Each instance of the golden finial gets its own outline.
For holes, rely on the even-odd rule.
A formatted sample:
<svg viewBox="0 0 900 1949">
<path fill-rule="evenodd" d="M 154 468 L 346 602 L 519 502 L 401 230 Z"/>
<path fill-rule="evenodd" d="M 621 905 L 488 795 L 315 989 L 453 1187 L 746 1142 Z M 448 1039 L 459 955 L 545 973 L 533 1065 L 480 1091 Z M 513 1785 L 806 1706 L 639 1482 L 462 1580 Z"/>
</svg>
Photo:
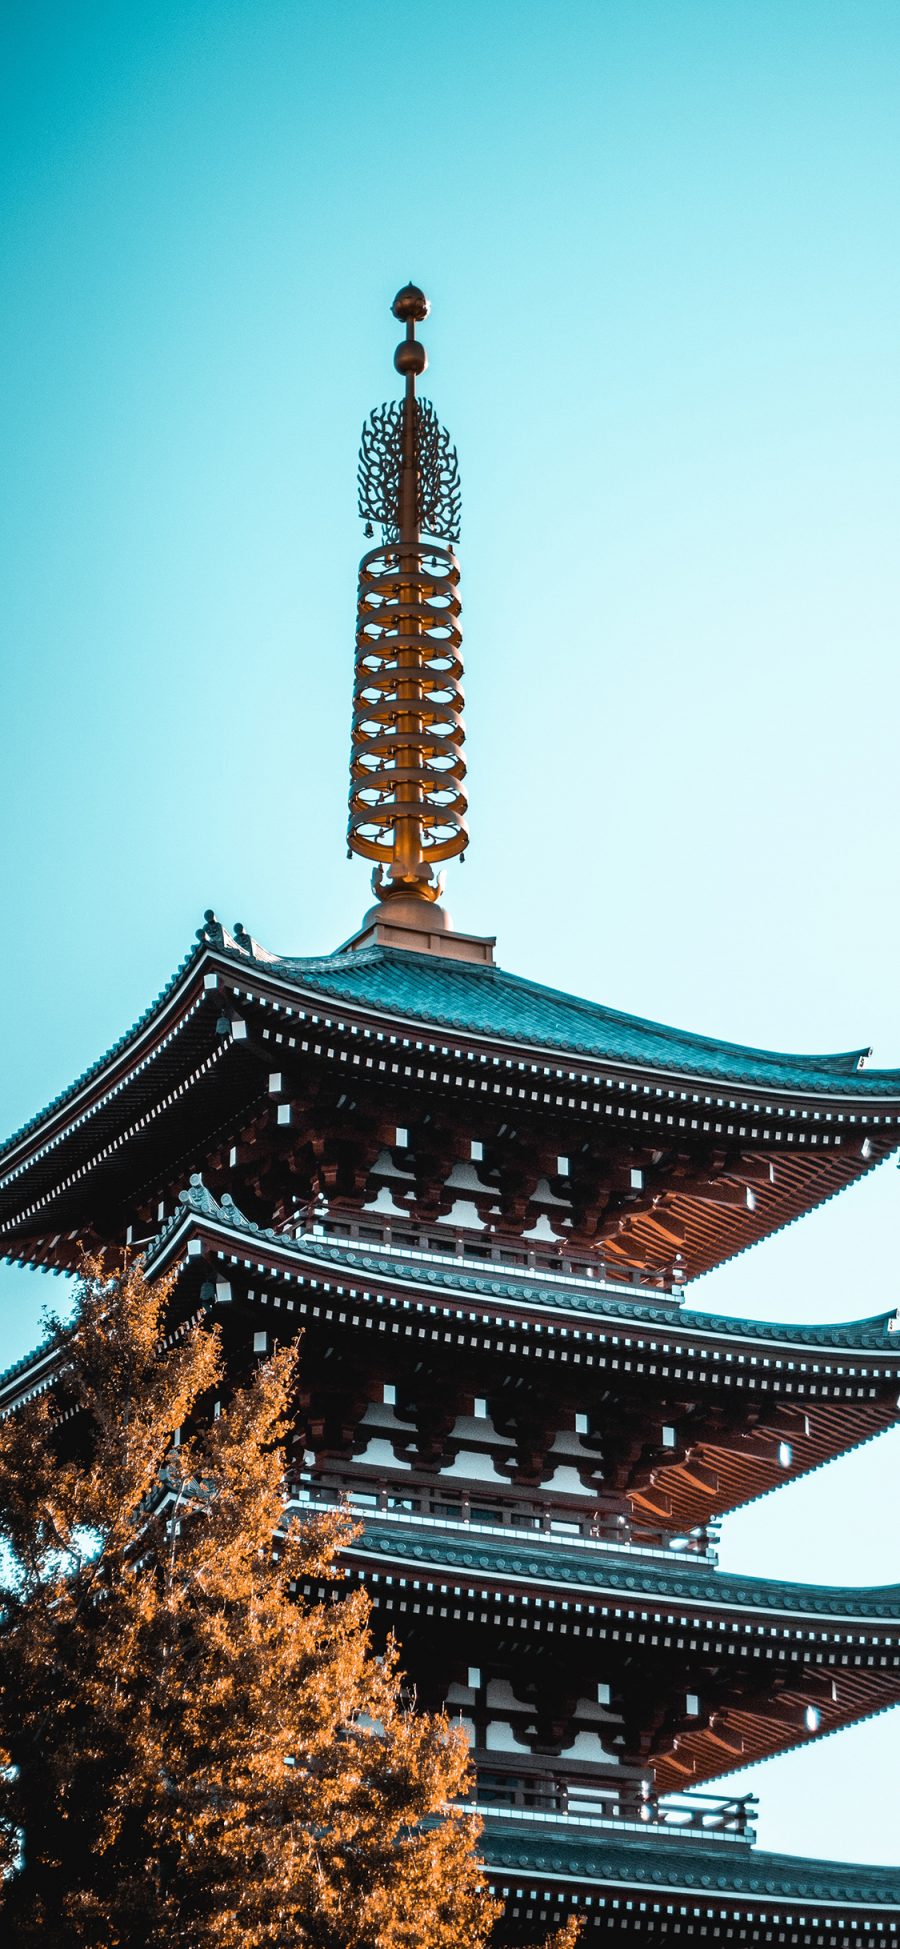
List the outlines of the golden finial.
<svg viewBox="0 0 900 1949">
<path fill-rule="evenodd" d="M 416 379 L 427 367 L 427 352 L 416 336 L 416 325 L 428 316 L 429 302 L 419 287 L 408 283 L 396 296 L 391 311 L 407 329 L 393 360 L 405 383 L 404 398 L 375 409 L 364 426 L 359 462 L 359 510 L 371 536 L 374 522 L 382 527 L 382 543 L 363 556 L 359 573 L 348 848 L 378 863 L 372 885 L 380 899 L 406 894 L 432 902 L 439 898 L 443 880 L 434 876 L 435 866 L 466 849 L 463 741 L 459 567 L 451 544 L 459 539 L 460 493 L 457 454 L 429 402 L 416 397 Z"/>
</svg>

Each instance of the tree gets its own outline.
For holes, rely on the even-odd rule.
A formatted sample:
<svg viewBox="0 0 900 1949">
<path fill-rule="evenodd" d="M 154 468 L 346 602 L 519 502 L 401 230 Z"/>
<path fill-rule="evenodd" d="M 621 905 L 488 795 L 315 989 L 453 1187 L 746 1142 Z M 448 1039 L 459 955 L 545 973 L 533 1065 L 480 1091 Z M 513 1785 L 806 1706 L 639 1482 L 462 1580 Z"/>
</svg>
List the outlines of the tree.
<svg viewBox="0 0 900 1949">
<path fill-rule="evenodd" d="M 471 1777 L 464 1737 L 441 1716 L 418 1714 L 405 1699 L 395 1651 L 373 1652 L 366 1596 L 340 1591 L 336 1556 L 353 1528 L 343 1511 L 285 1525 L 283 1478 L 296 1353 L 281 1349 L 243 1386 L 226 1393 L 218 1334 L 201 1321 L 171 1330 L 169 1283 L 147 1284 L 136 1261 L 111 1275 L 101 1259 L 86 1260 L 73 1326 L 53 1322 L 63 1361 L 63 1381 L 0 1426 L 0 1917 L 6 1942 L 139 1949 L 183 1943 L 194 1949 L 283 1949 L 294 1943 L 324 1949 L 481 1949 L 496 1916 L 477 1857 L 478 1822 L 454 1804 Z M 334 1581 L 333 1602 L 304 1601 L 299 1588 L 322 1575 Z M 556 1949 L 576 1940 L 566 1929 Z"/>
</svg>

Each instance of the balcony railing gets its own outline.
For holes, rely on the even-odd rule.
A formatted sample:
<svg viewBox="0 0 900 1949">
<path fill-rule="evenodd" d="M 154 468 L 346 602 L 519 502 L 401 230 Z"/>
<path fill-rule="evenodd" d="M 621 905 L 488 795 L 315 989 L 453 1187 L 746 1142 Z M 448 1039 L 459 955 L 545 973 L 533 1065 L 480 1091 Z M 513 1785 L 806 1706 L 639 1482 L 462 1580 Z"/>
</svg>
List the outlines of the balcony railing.
<svg viewBox="0 0 900 1949">
<path fill-rule="evenodd" d="M 577 1248 L 566 1240 L 536 1241 L 460 1227 L 448 1223 L 420 1224 L 413 1220 L 370 1212 L 353 1215 L 315 1210 L 295 1213 L 278 1228 L 287 1236 L 316 1241 L 326 1238 L 371 1250 L 380 1250 L 449 1263 L 462 1262 L 473 1268 L 498 1267 L 520 1276 L 537 1273 L 542 1277 L 609 1293 L 620 1298 L 634 1296 L 645 1302 L 680 1303 L 681 1288 L 658 1270 L 647 1270 L 606 1261 L 597 1253 Z"/>
<path fill-rule="evenodd" d="M 626 1515 L 525 1498 L 488 1498 L 441 1482 L 422 1484 L 368 1479 L 344 1474 L 324 1483 L 298 1477 L 291 1482 L 288 1508 L 299 1506 L 335 1507 L 345 1502 L 353 1514 L 409 1526 L 410 1519 L 426 1529 L 456 1527 L 509 1541 L 549 1541 L 579 1550 L 633 1552 L 670 1558 L 674 1555 L 690 1556 L 714 1567 L 717 1560 L 717 1534 L 713 1526 L 703 1526 L 684 1534 L 639 1522 Z"/>
<path fill-rule="evenodd" d="M 631 1785 L 620 1787 L 610 1780 L 595 1784 L 551 1771 L 545 1774 L 517 1774 L 479 1769 L 475 1800 L 476 1810 L 485 1817 L 518 1821 L 663 1832 L 678 1838 L 723 1841 L 751 1846 L 756 1840 L 757 1796 L 670 1795 L 660 1799 Z"/>
</svg>

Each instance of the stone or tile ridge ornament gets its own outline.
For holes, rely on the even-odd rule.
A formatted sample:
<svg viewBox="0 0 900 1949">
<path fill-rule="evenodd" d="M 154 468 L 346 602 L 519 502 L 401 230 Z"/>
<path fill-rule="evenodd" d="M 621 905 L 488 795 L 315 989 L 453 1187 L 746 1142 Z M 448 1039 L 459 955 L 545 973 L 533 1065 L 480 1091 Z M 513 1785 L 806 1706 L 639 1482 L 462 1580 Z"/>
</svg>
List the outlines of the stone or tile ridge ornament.
<svg viewBox="0 0 900 1949">
<path fill-rule="evenodd" d="M 188 1187 L 178 1193 L 178 1205 L 182 1208 L 173 1213 L 154 1241 L 154 1251 L 160 1243 L 180 1222 L 185 1208 L 193 1214 L 216 1221 L 221 1221 L 238 1230 L 274 1240 L 280 1236 L 273 1228 L 260 1228 L 241 1212 L 230 1195 L 225 1191 L 218 1201 L 205 1185 L 201 1174 L 195 1172 L 190 1178 Z"/>
<path fill-rule="evenodd" d="M 416 381 L 428 362 L 415 328 L 430 310 L 423 292 L 410 283 L 399 292 L 391 309 L 406 331 L 393 360 L 404 381 L 404 398 L 375 409 L 364 426 L 359 465 L 359 510 L 370 537 L 377 522 L 383 542 L 362 557 L 359 579 L 347 849 L 375 862 L 373 888 L 380 902 L 403 899 L 403 924 L 416 928 L 423 903 L 436 903 L 443 889 L 435 868 L 467 846 L 459 577 L 459 567 L 452 548 L 460 529 L 460 490 L 457 454 L 430 403 L 416 398 Z M 448 927 L 446 917 L 429 925 Z"/>
<path fill-rule="evenodd" d="M 203 922 L 196 932 L 196 937 L 202 946 L 224 947 L 225 943 L 225 931 L 213 909 L 209 908 L 205 910 Z"/>
</svg>

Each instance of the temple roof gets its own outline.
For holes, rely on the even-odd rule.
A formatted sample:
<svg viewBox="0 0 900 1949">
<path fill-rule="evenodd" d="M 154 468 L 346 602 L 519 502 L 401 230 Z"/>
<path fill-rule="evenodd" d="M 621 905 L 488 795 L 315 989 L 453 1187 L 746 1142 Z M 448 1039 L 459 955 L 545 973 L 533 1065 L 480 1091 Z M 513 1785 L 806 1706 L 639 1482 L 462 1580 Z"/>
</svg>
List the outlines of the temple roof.
<svg viewBox="0 0 900 1949">
<path fill-rule="evenodd" d="M 365 1516 L 365 1537 L 350 1549 L 352 1554 L 385 1556 L 395 1565 L 406 1561 L 428 1567 L 481 1572 L 503 1580 L 538 1586 L 544 1594 L 559 1588 L 645 1600 L 655 1598 L 721 1612 L 753 1614 L 779 1628 L 788 1620 L 831 1620 L 854 1629 L 900 1623 L 900 1585 L 846 1587 L 802 1584 L 788 1580 L 746 1577 L 708 1567 L 699 1559 L 673 1555 L 665 1559 L 647 1554 L 574 1553 L 559 1539 L 509 1542 L 448 1526 L 446 1532 L 432 1529 L 425 1535 L 411 1523 L 408 1528 Z"/>
<path fill-rule="evenodd" d="M 540 1145 L 555 1155 L 572 1148 L 568 1189 L 574 1246 L 619 1269 L 642 1268 L 649 1285 L 690 1280 L 813 1208 L 876 1166 L 900 1141 L 900 1071 L 859 1068 L 863 1051 L 803 1056 L 756 1050 L 666 1028 L 542 986 L 497 968 L 379 944 L 303 959 L 268 954 L 242 930 L 233 936 L 209 915 L 198 945 L 135 1026 L 48 1108 L 0 1147 L 0 1245 L 25 1263 L 73 1267 L 79 1240 L 109 1241 L 120 1219 L 142 1238 L 182 1181 L 257 1117 L 268 1115 L 279 1144 L 290 1147 L 291 1106 L 274 1105 L 269 1074 L 284 1065 L 287 1094 L 331 1089 L 338 1118 L 341 1076 L 351 1077 L 373 1129 L 340 1132 L 334 1141 L 357 1146 L 350 1172 L 361 1183 L 377 1160 L 373 1118 L 412 1109 L 412 1123 L 465 1123 L 471 1103 L 493 1155 L 486 1203 L 502 1185 L 510 1110 L 518 1127 L 507 1167 L 517 1173 L 515 1142 L 534 1149 L 528 1198 L 538 1195 Z M 612 1190 L 604 1178 L 610 1161 L 625 1174 Z M 297 1104 L 298 1129 L 310 1112 Z"/>
<path fill-rule="evenodd" d="M 250 973 L 286 983 L 295 991 L 343 1000 L 375 1014 L 441 1027 L 525 1048 L 560 1051 L 631 1068 L 668 1073 L 722 1085 L 752 1084 L 761 1090 L 823 1095 L 844 1101 L 893 1099 L 900 1105 L 900 1068 L 882 1069 L 860 1067 L 871 1052 L 868 1047 L 828 1054 L 792 1054 L 756 1048 L 670 1027 L 538 983 L 495 966 L 468 964 L 381 946 L 311 957 L 280 956 L 262 949 L 255 941 L 250 948 L 216 923 L 186 955 L 172 977 L 133 1025 L 72 1083 L 0 1145 L 0 1157 L 63 1106 L 136 1040 L 210 949 Z"/>
<path fill-rule="evenodd" d="M 404 950 L 376 946 L 315 959 L 282 957 L 268 964 L 298 986 L 387 1013 L 510 1043 L 588 1056 L 642 1069 L 663 1070 L 729 1084 L 751 1083 L 761 1087 L 866 1097 L 900 1095 L 900 1070 L 862 1070 L 861 1063 L 872 1052 L 867 1048 L 825 1055 L 787 1054 L 763 1050 L 672 1028 L 538 983 L 498 967 L 445 960 Z"/>
<path fill-rule="evenodd" d="M 666 1892 L 693 1894 L 698 1900 L 714 1895 L 760 1898 L 770 1911 L 774 1901 L 899 1908 L 900 1904 L 900 1869 L 790 1856 L 757 1849 L 734 1849 L 715 1842 L 681 1842 L 654 1833 L 647 1838 L 622 1834 L 576 1833 L 541 1825 L 535 1816 L 525 1828 L 487 1813 L 482 1851 L 488 1869 L 541 1875 L 543 1879 L 576 1879 L 609 1891 L 648 1888 L 656 1898 Z"/>
</svg>

